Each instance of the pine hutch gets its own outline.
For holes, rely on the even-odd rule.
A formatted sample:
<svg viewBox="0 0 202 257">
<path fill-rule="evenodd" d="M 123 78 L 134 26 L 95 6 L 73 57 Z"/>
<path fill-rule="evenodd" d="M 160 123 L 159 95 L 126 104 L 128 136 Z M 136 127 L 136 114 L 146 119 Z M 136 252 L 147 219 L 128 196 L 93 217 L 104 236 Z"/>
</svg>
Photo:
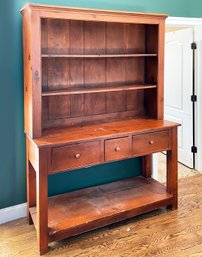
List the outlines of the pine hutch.
<svg viewBox="0 0 202 257">
<path fill-rule="evenodd" d="M 48 252 L 48 243 L 129 218 L 152 210 L 167 206 L 173 209 L 177 208 L 177 124 L 163 120 L 164 42 L 164 29 L 166 15 L 73 8 L 42 5 L 26 4 L 22 10 L 23 26 L 24 74 L 24 105 L 26 144 L 28 221 L 36 227 L 40 255 Z M 138 157 L 142 159 L 141 176 L 83 189 L 60 195 L 48 197 L 48 175 L 104 163 L 127 159 L 127 158 Z M 165 186 L 156 181 L 151 177 L 152 167 L 152 154 L 161 151 L 167 151 L 167 182 Z"/>
</svg>

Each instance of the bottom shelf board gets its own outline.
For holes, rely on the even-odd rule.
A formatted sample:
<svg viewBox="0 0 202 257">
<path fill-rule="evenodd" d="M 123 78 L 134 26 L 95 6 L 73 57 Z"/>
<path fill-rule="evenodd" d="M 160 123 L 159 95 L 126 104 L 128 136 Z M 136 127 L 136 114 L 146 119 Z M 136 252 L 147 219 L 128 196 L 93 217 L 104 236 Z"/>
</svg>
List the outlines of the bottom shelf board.
<svg viewBox="0 0 202 257">
<path fill-rule="evenodd" d="M 166 187 L 153 179 L 141 177 L 137 177 L 128 179 L 88 188 L 52 197 L 49 198 L 48 209 L 48 220 L 49 242 L 65 238 L 100 227 L 116 222 L 150 211 L 172 204 L 172 195 L 166 192 Z M 30 212 L 34 223 L 36 226 L 36 207 L 31 207 Z"/>
</svg>

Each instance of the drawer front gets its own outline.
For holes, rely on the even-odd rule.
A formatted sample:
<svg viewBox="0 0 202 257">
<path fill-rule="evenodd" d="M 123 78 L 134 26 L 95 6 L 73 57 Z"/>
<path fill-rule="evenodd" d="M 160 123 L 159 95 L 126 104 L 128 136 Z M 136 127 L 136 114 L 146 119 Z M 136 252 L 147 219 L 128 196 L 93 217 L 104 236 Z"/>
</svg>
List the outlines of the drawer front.
<svg viewBox="0 0 202 257">
<path fill-rule="evenodd" d="M 100 141 L 93 141 L 95 142 L 90 142 L 71 145 L 68 145 L 63 147 L 59 147 L 53 148 L 52 153 L 52 171 L 59 171 L 72 169 L 100 163 L 101 157 L 101 152 Z"/>
<path fill-rule="evenodd" d="M 121 138 L 105 140 L 105 161 L 112 161 L 114 160 L 126 158 L 131 156 L 131 140 L 127 137 L 123 138 Z"/>
<path fill-rule="evenodd" d="M 133 137 L 133 148 L 132 153 L 133 151 L 133 156 L 136 155 L 142 155 L 157 152 L 169 149 L 170 148 L 169 143 L 169 130 L 164 130 L 166 131 L 162 131 L 150 133 L 134 136 Z"/>
</svg>

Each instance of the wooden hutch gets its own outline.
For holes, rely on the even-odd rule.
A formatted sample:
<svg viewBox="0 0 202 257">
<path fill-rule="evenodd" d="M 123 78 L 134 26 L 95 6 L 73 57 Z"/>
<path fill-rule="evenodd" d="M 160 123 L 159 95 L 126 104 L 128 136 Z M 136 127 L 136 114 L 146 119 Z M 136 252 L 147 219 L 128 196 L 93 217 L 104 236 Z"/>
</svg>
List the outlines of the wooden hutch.
<svg viewBox="0 0 202 257">
<path fill-rule="evenodd" d="M 159 208 L 167 206 L 173 209 L 177 208 L 177 124 L 163 120 L 164 44 L 164 29 L 166 15 L 73 8 L 30 4 L 26 4 L 22 10 L 23 24 L 24 72 L 24 100 L 27 170 L 27 186 L 28 218 L 29 224 L 35 223 L 40 254 L 48 252 L 48 243 L 68 237 L 144 213 Z M 142 176 L 88 188 L 48 198 L 48 175 L 51 174 L 133 157 L 140 157 L 142 161 Z M 153 152 L 167 151 L 167 186 L 163 185 L 151 178 L 152 164 L 150 160 Z"/>
</svg>

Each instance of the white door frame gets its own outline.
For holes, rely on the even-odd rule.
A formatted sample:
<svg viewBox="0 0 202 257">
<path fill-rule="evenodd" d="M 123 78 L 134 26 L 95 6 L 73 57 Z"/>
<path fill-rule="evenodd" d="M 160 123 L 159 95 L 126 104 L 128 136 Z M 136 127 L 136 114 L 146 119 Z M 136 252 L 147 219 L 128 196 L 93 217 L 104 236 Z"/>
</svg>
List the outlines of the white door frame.
<svg viewBox="0 0 202 257">
<path fill-rule="evenodd" d="M 194 40 L 197 44 L 196 56 L 195 65 L 195 90 L 197 97 L 197 101 L 195 107 L 195 123 L 196 121 L 195 128 L 195 138 L 196 140 L 197 152 L 195 156 L 195 165 L 196 170 L 202 172 L 202 159 L 201 161 L 202 155 L 202 107 L 202 95 L 202 73 L 199 71 L 202 70 L 202 18 L 196 18 L 172 17 L 168 17 L 166 20 L 166 26 L 179 27 L 189 27 L 193 28 L 194 34 Z"/>
</svg>

